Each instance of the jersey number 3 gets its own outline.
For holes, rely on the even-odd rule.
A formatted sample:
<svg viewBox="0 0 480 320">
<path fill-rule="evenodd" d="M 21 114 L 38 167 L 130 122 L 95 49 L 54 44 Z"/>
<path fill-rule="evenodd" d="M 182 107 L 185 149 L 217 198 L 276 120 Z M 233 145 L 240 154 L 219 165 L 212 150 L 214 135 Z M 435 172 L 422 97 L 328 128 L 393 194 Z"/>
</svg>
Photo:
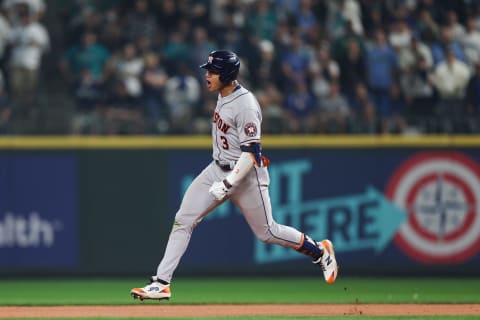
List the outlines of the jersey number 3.
<svg viewBox="0 0 480 320">
<path fill-rule="evenodd" d="M 229 145 L 226 137 L 224 136 L 220 136 L 220 138 L 222 141 L 222 148 L 226 150 L 230 149 L 229 148 Z"/>
</svg>

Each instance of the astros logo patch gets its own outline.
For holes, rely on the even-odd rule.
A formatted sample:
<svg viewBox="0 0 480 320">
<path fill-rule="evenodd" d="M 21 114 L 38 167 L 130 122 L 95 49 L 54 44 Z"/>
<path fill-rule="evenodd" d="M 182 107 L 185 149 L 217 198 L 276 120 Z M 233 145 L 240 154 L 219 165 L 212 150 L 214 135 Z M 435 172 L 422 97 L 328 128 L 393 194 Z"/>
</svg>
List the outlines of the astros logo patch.
<svg viewBox="0 0 480 320">
<path fill-rule="evenodd" d="M 415 155 L 399 166 L 395 171 L 387 186 L 385 194 L 393 203 L 402 208 L 408 213 L 407 221 L 400 227 L 394 239 L 397 246 L 413 259 L 425 263 L 438 263 L 451 264 L 464 262 L 477 253 L 480 249 L 480 202 L 478 198 L 480 194 L 480 170 L 477 163 L 465 154 L 458 152 L 423 152 Z"/>
<path fill-rule="evenodd" d="M 257 134 L 257 128 L 255 124 L 253 123 L 247 123 L 244 128 L 244 131 L 247 136 L 252 137 L 256 136 Z"/>
</svg>

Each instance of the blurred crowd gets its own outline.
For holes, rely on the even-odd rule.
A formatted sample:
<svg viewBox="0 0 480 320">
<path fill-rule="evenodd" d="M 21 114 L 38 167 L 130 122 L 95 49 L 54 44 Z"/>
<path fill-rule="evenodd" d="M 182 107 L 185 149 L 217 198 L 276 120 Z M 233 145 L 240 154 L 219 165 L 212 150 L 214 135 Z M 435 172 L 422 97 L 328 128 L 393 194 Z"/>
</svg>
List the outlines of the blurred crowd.
<svg viewBox="0 0 480 320">
<path fill-rule="evenodd" d="M 29 119 L 35 119 L 41 79 L 61 78 L 73 107 L 66 134 L 207 134 L 210 129 L 210 119 L 217 97 L 207 92 L 204 83 L 204 70 L 198 67 L 214 49 L 234 50 L 241 58 L 240 83 L 255 93 L 263 110 L 264 121 L 263 132 L 271 134 L 379 134 L 480 133 L 480 1 L 472 0 L 149 0 L 65 0 L 59 25 L 62 34 L 59 59 L 55 60 L 55 74 L 41 74 L 43 57 L 51 53 L 48 23 L 46 0 L 4 0 L 1 5 L 0 26 L 0 133 L 14 133 Z"/>
</svg>

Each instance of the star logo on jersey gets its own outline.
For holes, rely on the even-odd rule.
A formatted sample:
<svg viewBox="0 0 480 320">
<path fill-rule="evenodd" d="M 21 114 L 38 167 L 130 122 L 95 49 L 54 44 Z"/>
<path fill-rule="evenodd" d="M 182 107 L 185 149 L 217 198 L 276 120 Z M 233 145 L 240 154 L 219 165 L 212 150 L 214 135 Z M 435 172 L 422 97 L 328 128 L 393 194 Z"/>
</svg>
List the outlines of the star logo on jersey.
<svg viewBox="0 0 480 320">
<path fill-rule="evenodd" d="M 257 128 L 255 124 L 253 123 L 247 123 L 244 128 L 245 134 L 250 137 L 253 137 L 257 135 Z"/>
</svg>

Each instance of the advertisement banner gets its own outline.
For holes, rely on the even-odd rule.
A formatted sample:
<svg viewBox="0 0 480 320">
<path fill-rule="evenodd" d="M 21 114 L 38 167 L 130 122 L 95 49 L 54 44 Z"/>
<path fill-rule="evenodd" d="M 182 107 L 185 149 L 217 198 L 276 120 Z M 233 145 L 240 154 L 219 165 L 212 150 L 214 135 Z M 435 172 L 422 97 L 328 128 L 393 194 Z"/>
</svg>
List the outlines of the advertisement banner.
<svg viewBox="0 0 480 320">
<path fill-rule="evenodd" d="M 271 160 L 269 168 L 271 183 L 269 188 L 274 218 L 278 223 L 292 226 L 319 240 L 329 237 L 333 242 L 340 260 L 346 265 L 352 267 L 373 266 L 377 267 L 414 268 L 418 266 L 480 264 L 480 206 L 478 197 L 480 193 L 480 152 L 476 150 L 432 150 L 398 149 L 335 149 L 281 150 L 272 150 L 267 154 Z M 189 248 L 182 262 L 191 267 L 211 265 L 222 266 L 263 265 L 271 263 L 289 263 L 305 257 L 291 249 L 264 244 L 256 239 L 238 210 L 228 201 L 205 218 L 194 231 Z M 208 162 L 208 158 L 193 153 L 173 153 L 170 161 L 183 164 L 171 167 L 171 220 L 179 204 L 184 191 L 192 180 Z"/>
<path fill-rule="evenodd" d="M 68 155 L 11 154 L 5 155 L 0 155 L 0 267 L 26 267 L 30 268 L 54 266 L 56 267 L 75 266 L 78 261 L 77 214 L 77 196 L 76 157 Z"/>
</svg>

